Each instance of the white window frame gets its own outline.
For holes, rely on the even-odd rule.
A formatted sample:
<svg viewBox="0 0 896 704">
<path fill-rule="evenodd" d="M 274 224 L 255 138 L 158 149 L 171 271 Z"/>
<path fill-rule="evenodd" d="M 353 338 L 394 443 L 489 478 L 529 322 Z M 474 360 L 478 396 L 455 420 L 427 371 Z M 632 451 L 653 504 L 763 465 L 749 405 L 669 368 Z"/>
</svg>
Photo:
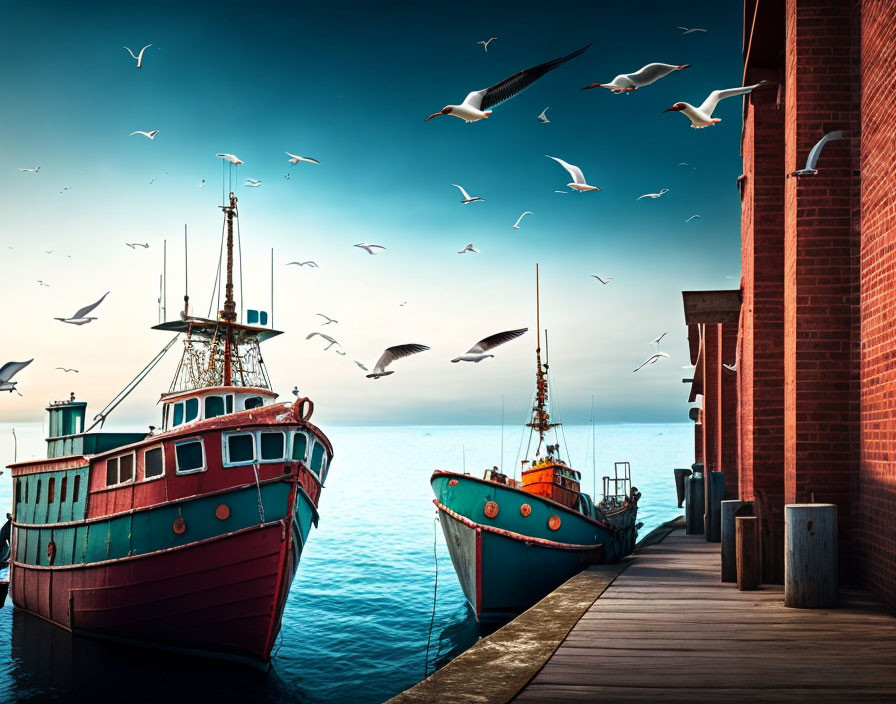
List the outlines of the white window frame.
<svg viewBox="0 0 896 704">
<path fill-rule="evenodd" d="M 314 444 L 314 437 L 302 430 L 292 430 L 291 432 L 290 444 L 288 457 L 290 462 L 303 462 L 307 465 L 309 454 L 309 448 Z M 305 455 L 300 459 L 292 459 L 293 451 L 295 440 L 295 435 L 301 433 L 305 438 L 306 443 L 305 446 Z"/>
<path fill-rule="evenodd" d="M 153 481 L 164 478 L 166 474 L 166 464 L 164 446 L 160 444 L 142 449 L 144 461 L 143 478 L 141 481 L 146 482 Z M 148 452 L 157 449 L 161 451 L 162 465 L 162 473 L 151 477 L 146 477 L 146 455 Z"/>
<path fill-rule="evenodd" d="M 318 440 L 312 437 L 312 446 L 308 461 L 306 465 L 310 473 L 316 476 L 322 484 L 324 480 L 327 460 L 327 454 L 326 447 Z M 322 449 L 322 456 L 320 469 L 316 472 L 312 467 L 314 448 L 318 445 L 320 445 Z"/>
<path fill-rule="evenodd" d="M 261 429 L 256 431 L 256 443 L 257 457 L 256 462 L 260 464 L 283 463 L 291 461 L 291 447 L 285 431 L 277 429 Z M 277 433 L 283 436 L 283 456 L 276 459 L 261 459 L 261 433 Z"/>
<path fill-rule="evenodd" d="M 130 452 L 122 453 L 106 459 L 106 479 L 108 482 L 108 463 L 115 459 L 118 463 L 117 473 L 116 475 L 119 480 L 113 484 L 105 484 L 105 488 L 112 488 L 135 482 L 137 468 L 136 461 L 136 451 L 132 451 Z M 132 457 L 132 475 L 130 479 L 125 481 L 120 481 L 121 472 L 120 471 L 120 459 L 129 455 Z"/>
<path fill-rule="evenodd" d="M 265 406 L 265 397 L 260 394 L 242 394 L 241 397 L 241 410 L 256 410 L 257 408 L 261 408 Z M 251 399 L 261 399 L 261 404 L 252 408 L 246 408 L 246 402 Z"/>
<path fill-rule="evenodd" d="M 203 419 L 204 403 L 200 402 L 200 399 L 196 397 L 191 397 L 183 400 L 184 408 L 184 425 L 197 422 Z M 196 417 L 187 420 L 187 403 L 192 400 L 196 401 L 197 407 Z"/>
<path fill-rule="evenodd" d="M 200 437 L 194 437 L 174 442 L 175 470 L 175 475 L 184 475 L 207 471 L 207 460 L 204 445 L 204 440 Z M 202 466 L 198 468 L 194 468 L 185 470 L 181 470 L 178 463 L 177 452 L 178 446 L 199 441 L 202 455 Z"/>
<path fill-rule="evenodd" d="M 258 444 L 255 431 L 247 430 L 245 431 L 231 431 L 222 433 L 222 463 L 224 467 L 232 467 L 252 465 L 258 462 L 257 456 Z M 229 447 L 228 439 L 238 435 L 248 435 L 252 437 L 253 441 L 253 459 L 246 461 L 242 461 L 234 462 L 230 460 Z"/>
</svg>

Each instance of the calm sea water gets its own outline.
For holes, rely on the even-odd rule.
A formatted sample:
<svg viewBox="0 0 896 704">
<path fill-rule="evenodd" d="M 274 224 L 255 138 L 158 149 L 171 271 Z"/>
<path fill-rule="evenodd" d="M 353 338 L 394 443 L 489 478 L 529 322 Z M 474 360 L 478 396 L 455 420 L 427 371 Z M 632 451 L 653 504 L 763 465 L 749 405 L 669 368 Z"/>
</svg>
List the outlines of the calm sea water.
<svg viewBox="0 0 896 704">
<path fill-rule="evenodd" d="M 0 612 L 0 702 L 89 701 L 206 702 L 380 702 L 415 683 L 474 643 L 480 632 L 464 599 L 436 520 L 428 478 L 434 469 L 465 470 L 480 476 L 483 469 L 500 463 L 501 431 L 496 426 L 333 427 L 326 430 L 335 447 L 335 458 L 320 504 L 320 527 L 311 533 L 284 614 L 282 632 L 271 669 L 266 674 L 251 669 L 78 638 L 13 608 L 9 599 Z M 631 461 L 633 481 L 643 494 L 639 512 L 643 534 L 681 512 L 676 506 L 672 468 L 691 465 L 694 432 L 690 424 L 597 426 L 597 481 L 618 459 Z M 582 470 L 584 487 L 591 492 L 591 458 L 585 459 L 591 428 L 571 425 L 564 430 L 572 464 Z M 17 427 L 20 459 L 43 455 L 42 428 L 38 424 Z M 504 433 L 504 469 L 512 474 L 521 435 L 516 427 Z M 11 426 L 0 424 L 0 465 L 12 462 Z M 0 511 L 9 511 L 12 486 L 7 471 L 0 480 Z M 438 584 L 433 615 L 436 566 Z"/>
</svg>

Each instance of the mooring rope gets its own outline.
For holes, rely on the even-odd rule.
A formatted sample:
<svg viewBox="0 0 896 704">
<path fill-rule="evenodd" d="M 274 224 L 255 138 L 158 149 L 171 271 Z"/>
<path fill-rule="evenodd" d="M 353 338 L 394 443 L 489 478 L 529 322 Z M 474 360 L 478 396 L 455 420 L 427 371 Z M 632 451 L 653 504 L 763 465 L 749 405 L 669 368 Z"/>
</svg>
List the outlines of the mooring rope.
<svg viewBox="0 0 896 704">
<path fill-rule="evenodd" d="M 437 534 L 438 514 L 438 510 L 436 510 L 436 514 L 434 518 L 434 528 L 433 551 L 434 563 L 435 571 L 433 593 L 433 601 L 431 617 L 427 642 L 424 675 L 424 679 L 429 675 L 429 656 L 431 644 L 431 639 L 434 626 L 434 622 L 436 611 L 438 580 Z"/>
<path fill-rule="evenodd" d="M 261 524 L 265 523 L 264 511 L 263 507 L 261 494 L 260 489 L 259 477 L 258 472 L 258 466 L 256 462 L 253 467 L 258 498 L 258 508 Z"/>
</svg>

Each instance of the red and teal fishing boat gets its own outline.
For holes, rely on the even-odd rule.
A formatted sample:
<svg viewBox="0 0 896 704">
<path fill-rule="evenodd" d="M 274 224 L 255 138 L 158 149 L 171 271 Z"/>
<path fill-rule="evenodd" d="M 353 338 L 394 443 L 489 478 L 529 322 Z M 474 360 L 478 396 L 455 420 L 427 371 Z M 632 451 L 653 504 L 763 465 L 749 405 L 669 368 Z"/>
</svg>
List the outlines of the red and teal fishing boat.
<svg viewBox="0 0 896 704">
<path fill-rule="evenodd" d="M 581 475 L 560 457 L 559 442 L 545 444 L 546 433 L 560 425 L 551 421 L 548 410 L 548 363 L 542 364 L 539 326 L 536 360 L 537 364 L 535 400 L 532 419 L 527 425 L 538 438 L 533 460 L 523 460 L 522 481 L 518 481 L 494 469 L 486 470 L 482 479 L 466 474 L 437 470 L 431 478 L 438 514 L 452 561 L 466 597 L 480 621 L 504 621 L 522 612 L 588 565 L 617 561 L 634 551 L 637 529 L 636 521 L 639 492 L 631 486 L 628 462 L 616 462 L 613 477 L 604 477 L 604 496 L 597 505 L 581 488 Z"/>
<path fill-rule="evenodd" d="M 281 333 L 267 326 L 239 324 L 233 292 L 233 227 L 238 202 L 232 192 L 225 210 L 227 271 L 224 306 L 215 319 L 190 317 L 188 306 L 179 320 L 158 324 L 154 329 L 175 332 L 185 347 L 170 391 L 161 395 L 162 426 L 147 433 L 84 432 L 86 403 L 71 399 L 49 405 L 48 458 L 13 463 L 14 503 L 10 565 L 10 593 L 15 606 L 77 633 L 266 665 L 279 632 L 284 605 L 307 538 L 318 519 L 317 506 L 333 453 L 329 440 L 310 420 L 314 405 L 307 397 L 278 403 L 260 353 L 260 342 Z"/>
</svg>

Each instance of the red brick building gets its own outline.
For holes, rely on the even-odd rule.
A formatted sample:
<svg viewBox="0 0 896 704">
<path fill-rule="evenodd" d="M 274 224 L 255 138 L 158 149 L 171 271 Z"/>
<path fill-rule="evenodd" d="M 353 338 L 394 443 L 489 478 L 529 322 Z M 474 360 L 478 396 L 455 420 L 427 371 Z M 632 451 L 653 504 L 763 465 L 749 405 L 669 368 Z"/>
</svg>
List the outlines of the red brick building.
<svg viewBox="0 0 896 704">
<path fill-rule="evenodd" d="M 718 458 L 729 489 L 761 506 L 765 582 L 783 580 L 783 507 L 787 502 L 831 502 L 838 505 L 841 579 L 862 582 L 896 606 L 896 0 L 745 0 L 744 84 L 773 81 L 779 89 L 756 90 L 745 100 L 742 139 L 742 259 L 741 304 L 736 337 L 736 379 L 733 393 L 714 383 L 704 393 L 698 457 Z M 692 345 L 692 362 L 704 355 L 701 383 L 719 379 L 718 360 L 726 363 L 724 325 L 718 325 L 722 349 L 719 357 L 709 322 L 687 320 L 691 329 L 702 331 L 702 344 Z M 791 176 L 805 165 L 809 151 L 821 137 L 834 130 L 844 130 L 847 138 L 825 145 L 815 175 Z M 733 438 L 723 430 L 735 426 Z"/>
</svg>

